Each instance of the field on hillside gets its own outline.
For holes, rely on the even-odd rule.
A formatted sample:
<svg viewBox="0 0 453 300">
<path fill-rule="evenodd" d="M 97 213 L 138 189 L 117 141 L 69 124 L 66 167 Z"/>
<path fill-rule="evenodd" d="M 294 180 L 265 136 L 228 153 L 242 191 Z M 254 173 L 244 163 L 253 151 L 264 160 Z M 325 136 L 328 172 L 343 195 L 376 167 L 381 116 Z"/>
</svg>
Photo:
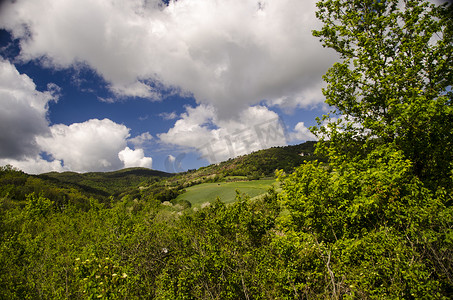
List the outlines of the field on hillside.
<svg viewBox="0 0 453 300">
<path fill-rule="evenodd" d="M 277 182 L 273 179 L 269 180 L 265 180 L 244 181 L 230 182 L 208 183 L 201 184 L 187 188 L 185 193 L 178 196 L 176 200 L 186 200 L 190 202 L 193 207 L 199 206 L 204 203 L 213 201 L 218 197 L 220 197 L 221 201 L 225 203 L 230 203 L 235 201 L 236 194 L 236 190 L 239 190 L 243 194 L 247 194 L 252 198 L 260 195 L 266 193 L 269 188 Z"/>
</svg>

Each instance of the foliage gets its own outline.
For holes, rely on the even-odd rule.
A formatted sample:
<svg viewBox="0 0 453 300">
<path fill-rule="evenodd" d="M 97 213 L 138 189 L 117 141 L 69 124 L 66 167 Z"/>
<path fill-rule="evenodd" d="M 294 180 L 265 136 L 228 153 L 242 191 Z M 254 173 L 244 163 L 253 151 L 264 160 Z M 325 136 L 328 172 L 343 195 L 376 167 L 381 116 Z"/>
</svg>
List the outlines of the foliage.
<svg viewBox="0 0 453 300">
<path fill-rule="evenodd" d="M 453 29 L 452 6 L 437 6 L 424 0 L 409 0 L 405 1 L 391 0 L 382 1 L 372 0 L 361 1 L 328 0 L 318 2 L 317 17 L 325 24 L 321 30 L 314 31 L 314 35 L 320 37 L 324 47 L 334 48 L 343 60 L 333 65 L 323 79 L 329 84 L 323 91 L 326 98 L 326 103 L 334 107 L 333 113 L 342 117 L 335 122 L 331 122 L 328 127 L 321 126 L 315 130 L 317 134 L 330 142 L 325 150 L 330 153 L 330 158 L 349 160 L 366 153 L 378 144 L 395 144 L 413 164 L 413 170 L 418 177 L 426 183 L 436 186 L 448 184 L 453 166 L 453 132 L 450 127 L 453 122 L 453 115 L 451 83 L 453 82 Z"/>
<path fill-rule="evenodd" d="M 129 168 L 111 172 L 91 172 L 87 173 L 63 172 L 64 173 L 52 172 L 38 175 L 38 178 L 57 183 L 58 185 L 62 185 L 74 187 L 92 195 L 108 197 L 111 196 L 118 196 L 125 192 L 129 192 L 132 190 L 138 189 L 140 186 L 151 185 L 163 179 L 171 177 L 172 175 L 168 173 L 142 168 Z"/>
<path fill-rule="evenodd" d="M 296 246 L 303 245 L 304 252 L 293 249 L 291 258 L 298 267 L 300 272 L 310 278 L 308 282 L 298 276 L 293 280 L 294 292 L 308 298 L 359 299 L 449 299 L 453 293 L 452 194 L 453 183 L 452 162 L 453 157 L 451 124 L 453 113 L 451 105 L 452 51 L 451 19 L 446 18 L 452 7 L 435 6 L 423 1 L 357 1 L 327 0 L 318 2 L 318 18 L 325 24 L 322 29 L 314 32 L 326 46 L 335 49 L 341 56 L 342 62 L 336 63 L 325 76 L 328 86 L 323 92 L 339 119 L 333 121 L 328 115 L 318 122 L 321 126 L 312 130 L 321 138 L 317 151 L 329 159 L 326 163 L 310 162 L 297 168 L 292 174 L 285 176 L 281 172 L 282 190 L 279 199 L 289 213 L 281 216 L 282 240 L 289 236 Z"/>
<path fill-rule="evenodd" d="M 278 212 L 275 195 L 271 196 L 262 201 L 252 202 L 247 198 L 242 198 L 238 193 L 238 201 L 228 207 L 219 200 L 207 208 L 199 211 L 192 215 L 187 215 L 180 219 L 179 244 L 174 248 L 168 248 L 168 254 L 165 268 L 158 278 L 157 299 L 184 299 L 188 298 L 215 299 L 237 299 L 264 298 L 267 293 L 273 293 L 272 286 L 267 286 L 266 279 L 271 271 L 273 261 L 269 255 L 268 248 L 271 229 L 275 226 L 275 222 Z"/>
<path fill-rule="evenodd" d="M 24 209 L 24 213 L 25 213 L 27 218 L 43 218 L 47 217 L 50 212 L 51 212 L 53 204 L 53 202 L 46 198 L 41 196 L 37 196 L 35 195 L 37 194 L 33 193 L 26 197 L 27 201 L 26 205 Z"/>
<path fill-rule="evenodd" d="M 204 208 L 193 209 L 178 202 L 171 206 L 162 205 L 159 200 L 152 197 L 138 199 L 129 194 L 108 206 L 91 197 L 88 209 L 83 209 L 69 202 L 63 210 L 56 209 L 55 202 L 33 193 L 26 196 L 24 205 L 0 206 L 0 299 L 83 299 L 100 297 L 114 299 L 261 299 L 376 298 L 446 298 L 452 290 L 451 278 L 453 241 L 451 195 L 444 192 L 432 193 L 412 172 L 411 162 L 405 158 L 400 149 L 384 148 L 374 151 L 364 159 L 337 166 L 313 162 L 301 166 L 293 173 L 282 178 L 282 193 L 271 189 L 266 195 L 252 200 L 238 191 L 235 202 L 228 204 L 217 201 Z"/>
<path fill-rule="evenodd" d="M 78 277 L 83 290 L 83 294 L 87 296 L 88 299 L 95 299 L 99 298 L 108 299 L 117 299 L 125 295 L 126 291 L 125 286 L 126 288 L 125 282 L 128 277 L 126 273 L 122 272 L 120 267 L 108 257 L 100 259 L 95 256 L 93 256 L 85 260 L 78 258 L 75 259 L 75 267 L 76 277 Z"/>
<path fill-rule="evenodd" d="M 92 198 L 90 211 L 81 210 L 70 204 L 62 212 L 48 208 L 51 202 L 47 199 L 32 194 L 28 196 L 30 203 L 24 207 L 2 210 L 2 234 L 0 238 L 0 298 L 17 299 L 58 299 L 65 298 L 84 299 L 98 298 L 119 299 L 168 298 L 170 294 L 177 298 L 200 297 L 236 298 L 240 295 L 259 295 L 264 294 L 261 268 L 271 271 L 273 262 L 268 256 L 267 246 L 279 212 L 276 192 L 257 201 L 251 201 L 238 195 L 238 201 L 230 206 L 218 202 L 204 209 L 188 210 L 180 217 L 155 200 L 150 199 L 145 202 L 126 196 L 111 207 L 105 207 Z"/>
<path fill-rule="evenodd" d="M 280 196 L 290 213 L 285 221 L 288 227 L 296 234 L 304 233 L 312 237 L 322 247 L 321 254 L 328 258 L 329 263 L 325 262 L 327 270 L 326 275 L 331 276 L 330 292 L 334 297 L 385 298 L 421 298 L 429 296 L 436 299 L 446 297 L 452 290 L 453 258 L 451 234 L 452 219 L 451 196 L 441 193 L 433 194 L 414 174 L 411 162 L 405 158 L 400 150 L 385 147 L 374 150 L 362 160 L 328 166 L 314 162 L 300 167 L 292 174 L 283 179 L 282 185 L 283 192 Z"/>
</svg>

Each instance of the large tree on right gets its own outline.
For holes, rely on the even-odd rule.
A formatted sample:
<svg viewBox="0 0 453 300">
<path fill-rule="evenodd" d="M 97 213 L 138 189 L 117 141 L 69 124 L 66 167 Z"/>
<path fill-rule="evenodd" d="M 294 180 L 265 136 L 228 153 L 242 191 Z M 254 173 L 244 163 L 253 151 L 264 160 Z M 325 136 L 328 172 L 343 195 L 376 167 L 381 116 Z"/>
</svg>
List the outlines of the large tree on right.
<svg viewBox="0 0 453 300">
<path fill-rule="evenodd" d="M 341 57 L 341 61 L 333 65 L 324 77 L 328 85 L 323 91 L 327 102 L 333 109 L 330 116 L 324 116 L 323 123 L 327 121 L 330 125 L 314 128 L 315 133 L 325 142 L 321 148 L 329 154 L 332 162 L 336 160 L 351 160 L 359 158 L 380 145 L 389 145 L 403 152 L 413 165 L 413 172 L 426 184 L 435 189 L 441 186 L 451 188 L 453 164 L 453 109 L 452 105 L 453 59 L 453 22 L 451 5 L 438 5 L 422 0 L 327 0 L 319 2 L 317 16 L 324 24 L 321 30 L 314 30 L 314 35 L 320 38 L 324 46 L 336 50 Z"/>
<path fill-rule="evenodd" d="M 302 295 L 310 299 L 451 299 L 453 294 L 453 117 L 452 96 L 453 46 L 451 6 L 445 5 L 438 6 L 423 0 L 325 0 L 318 2 L 317 16 L 324 24 L 320 30 L 314 31 L 324 45 L 337 51 L 341 59 L 329 69 L 324 78 L 328 86 L 322 91 L 333 110 L 312 130 L 321 138 L 316 150 L 328 158 L 328 163 L 309 162 L 298 167 L 291 175 L 280 175 L 282 193 L 278 197 L 287 212 L 281 216 L 283 227 L 281 238 L 291 255 L 285 272 L 294 266 L 293 287 L 295 299 Z"/>
</svg>

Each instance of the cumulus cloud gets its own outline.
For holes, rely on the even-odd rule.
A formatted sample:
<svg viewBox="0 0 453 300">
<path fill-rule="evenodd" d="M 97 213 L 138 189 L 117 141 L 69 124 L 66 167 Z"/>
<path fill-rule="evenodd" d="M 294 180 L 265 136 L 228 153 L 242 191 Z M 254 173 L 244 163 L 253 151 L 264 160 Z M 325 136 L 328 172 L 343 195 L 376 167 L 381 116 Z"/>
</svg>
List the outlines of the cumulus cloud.
<svg viewBox="0 0 453 300">
<path fill-rule="evenodd" d="M 38 155 L 30 157 L 26 157 L 20 160 L 14 159 L 0 159 L 0 166 L 11 165 L 29 174 L 39 174 L 54 171 L 60 172 L 69 170 L 64 168 L 59 160 L 48 161 L 44 159 Z"/>
<path fill-rule="evenodd" d="M 294 129 L 295 130 L 290 133 L 290 137 L 291 141 L 298 141 L 296 142 L 303 141 L 313 141 L 317 140 L 317 137 L 312 133 L 310 131 L 305 125 L 304 122 L 300 122 L 298 123 L 297 123 Z"/>
<path fill-rule="evenodd" d="M 216 114 L 214 108 L 210 106 L 201 105 L 197 107 L 186 107 L 186 112 L 181 115 L 179 120 L 176 121 L 174 125 L 167 133 L 163 133 L 157 136 L 165 143 L 174 144 L 182 146 L 195 148 L 203 144 L 212 137 L 212 134 L 208 124 L 212 124 Z"/>
<path fill-rule="evenodd" d="M 133 167 L 141 167 L 152 168 L 152 158 L 150 157 L 145 157 L 143 149 L 137 149 L 133 150 L 128 147 L 126 147 L 126 148 L 118 153 L 118 156 L 120 160 L 124 163 L 124 167 L 126 168 Z"/>
<path fill-rule="evenodd" d="M 175 157 L 173 155 L 169 155 L 166 157 L 165 164 L 165 169 L 167 172 L 174 173 L 183 172 L 184 170 L 182 167 L 182 161 L 186 155 L 185 153 L 181 153 Z"/>
<path fill-rule="evenodd" d="M 34 174 L 52 171 L 65 171 L 69 170 L 78 172 L 99 171 L 106 171 L 115 170 L 127 167 L 152 167 L 152 158 L 145 156 L 143 149 L 139 148 L 133 150 L 126 146 L 127 144 L 130 130 L 125 126 L 114 122 L 108 119 L 99 120 L 97 119 L 92 119 L 82 123 L 76 123 L 69 125 L 59 124 L 48 127 L 50 134 L 43 136 L 36 136 L 37 146 L 39 152 L 46 152 L 50 159 L 46 160 L 39 155 L 32 155 L 19 159 L 10 158 L 0 159 L 0 165 L 10 164 L 28 173 Z M 149 137 L 149 133 L 145 133 L 135 138 L 136 140 L 144 139 Z"/>
<path fill-rule="evenodd" d="M 193 94 L 199 103 L 215 105 L 219 117 L 229 117 L 250 106 L 265 100 L 276 105 L 308 107 L 323 101 L 320 90 L 321 77 L 332 63 L 334 56 L 332 52 L 322 48 L 319 42 L 311 34 L 311 30 L 320 26 L 314 15 L 316 0 L 227 0 L 223 1 L 201 0 L 187 0 L 171 1 L 167 7 L 158 0 L 132 0 L 128 1 L 112 0 L 41 0 L 29 1 L 19 0 L 5 6 L 0 17 L 0 26 L 12 32 L 15 38 L 20 39 L 21 57 L 24 61 L 39 59 L 49 67 L 66 68 L 82 63 L 90 66 L 110 84 L 110 90 L 119 95 L 143 97 L 160 99 L 160 91 L 163 87 Z"/>
<path fill-rule="evenodd" d="M 250 107 L 240 112 L 237 118 L 226 120 L 219 118 L 216 111 L 212 106 L 201 105 L 196 107 L 186 107 L 186 113 L 182 114 L 169 131 L 158 136 L 161 142 L 194 149 L 200 153 L 201 157 L 206 159 L 211 163 L 216 163 L 234 157 L 274 146 L 281 146 L 287 144 L 287 138 L 286 129 L 276 113 L 263 106 L 256 106 Z"/>
<path fill-rule="evenodd" d="M 132 143 L 135 147 L 141 147 L 146 144 L 150 142 L 153 138 L 151 134 L 149 132 L 145 132 L 133 138 L 128 139 L 128 142 Z"/>
<path fill-rule="evenodd" d="M 100 120 L 94 119 L 81 123 L 75 123 L 70 125 L 58 124 L 50 126 L 47 117 L 49 101 L 58 101 L 59 87 L 49 83 L 47 91 L 37 91 L 34 82 L 27 75 L 19 73 L 14 65 L 4 60 L 0 60 L 0 165 L 10 164 L 28 173 L 38 173 L 69 170 L 82 172 L 87 171 L 102 171 L 119 169 L 125 166 L 151 166 L 151 158 L 145 157 L 142 149 L 132 150 L 133 155 L 124 151 L 128 141 L 135 145 L 140 146 L 152 139 L 151 135 L 147 132 L 129 140 L 129 129 L 108 119 Z M 120 152 L 125 154 L 125 160 L 118 157 Z M 40 155 L 45 152 L 50 159 L 45 159 Z"/>
<path fill-rule="evenodd" d="M 40 151 L 39 147 L 36 142 L 36 137 L 48 135 L 50 132 L 48 126 L 47 113 L 47 109 L 49 101 L 57 101 L 58 97 L 58 87 L 50 84 L 48 91 L 41 92 L 36 90 L 36 87 L 32 80 L 26 75 L 18 72 L 15 66 L 6 61 L 0 59 L 0 97 L 1 101 L 0 112 L 0 158 L 22 159 L 28 156 L 32 156 L 37 155 Z"/>
<path fill-rule="evenodd" d="M 97 119 L 92 119 L 82 123 L 75 123 L 70 125 L 58 124 L 50 127 L 51 135 L 37 139 L 41 149 L 51 155 L 54 159 L 62 161 L 65 167 L 71 170 L 80 172 L 91 171 L 103 171 L 107 170 L 120 169 L 123 165 L 118 157 L 118 153 L 126 147 L 126 141 L 129 136 L 129 130 L 126 126 L 118 124 L 108 119 L 99 120 Z"/>
</svg>

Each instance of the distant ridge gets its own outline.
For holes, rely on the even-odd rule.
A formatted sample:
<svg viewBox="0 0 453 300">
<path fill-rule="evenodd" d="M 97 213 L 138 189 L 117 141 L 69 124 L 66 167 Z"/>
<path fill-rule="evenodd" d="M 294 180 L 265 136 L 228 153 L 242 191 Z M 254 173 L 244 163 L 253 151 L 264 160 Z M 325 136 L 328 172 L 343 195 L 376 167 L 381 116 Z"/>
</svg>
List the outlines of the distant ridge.
<svg viewBox="0 0 453 300">
<path fill-rule="evenodd" d="M 100 172 L 91 172 L 81 173 L 69 171 L 61 172 L 49 172 L 40 174 L 39 176 L 59 176 L 55 174 L 63 174 L 72 175 L 77 174 L 83 177 L 85 176 L 92 177 L 100 176 L 101 177 L 105 176 L 106 177 L 120 177 L 132 175 L 133 176 L 156 176 L 165 177 L 172 176 L 172 174 L 166 172 L 140 167 L 134 167 L 130 168 L 121 169 L 116 171 Z"/>
<path fill-rule="evenodd" d="M 241 156 L 216 164 L 180 173 L 170 173 L 144 168 L 128 168 L 116 171 L 79 173 L 75 172 L 50 172 L 37 175 L 29 175 L 19 170 L 11 169 L 5 166 L 0 173 L 0 197 L 8 197 L 17 201 L 23 201 L 29 193 L 35 192 L 59 203 L 73 202 L 88 207 L 90 197 L 97 199 L 101 202 L 108 203 L 119 200 L 128 195 L 133 198 L 144 199 L 153 198 L 163 201 L 172 200 L 186 188 L 198 184 L 207 182 L 230 181 L 243 181 L 267 178 L 274 178 L 276 169 L 291 173 L 298 166 L 307 161 L 318 159 L 314 154 L 315 142 L 307 142 L 299 145 L 276 147 L 257 151 L 250 154 Z"/>
<path fill-rule="evenodd" d="M 191 170 L 178 174 L 192 178 L 217 175 L 226 176 L 247 176 L 252 178 L 273 177 L 277 169 L 290 173 L 298 166 L 304 163 L 304 161 L 310 161 L 320 159 L 314 153 L 316 142 L 312 141 L 308 141 L 302 144 L 268 148 L 253 152 L 249 154 L 230 159 L 226 161 L 216 164 L 212 164 L 208 166 L 199 168 L 198 170 Z"/>
<path fill-rule="evenodd" d="M 101 191 L 110 194 L 118 193 L 126 189 L 135 188 L 141 185 L 153 183 L 163 178 L 167 178 L 173 176 L 174 174 L 164 172 L 150 169 L 137 167 L 138 168 L 129 168 L 108 172 L 90 172 L 86 173 L 66 172 L 51 172 L 38 175 L 36 177 L 46 180 L 50 180 L 54 182 L 58 182 L 64 185 L 74 185 L 85 190 L 96 191 Z"/>
<path fill-rule="evenodd" d="M 168 179 L 169 182 L 203 182 L 212 179 L 212 177 L 243 176 L 249 179 L 254 179 L 266 177 L 273 177 L 276 169 L 283 170 L 288 173 L 292 172 L 294 168 L 302 164 L 307 161 L 318 159 L 314 154 L 316 142 L 312 141 L 308 141 L 302 144 L 268 148 L 230 159 L 226 161 L 197 169 L 179 173 L 169 173 L 140 167 L 123 169 L 109 172 L 90 172 L 86 173 L 66 172 L 51 172 L 37 175 L 40 179 L 48 180 L 66 185 L 72 185 L 87 191 L 103 194 L 113 194 L 122 192 L 126 189 L 135 189 L 141 186 L 150 186 L 163 179 Z"/>
</svg>

